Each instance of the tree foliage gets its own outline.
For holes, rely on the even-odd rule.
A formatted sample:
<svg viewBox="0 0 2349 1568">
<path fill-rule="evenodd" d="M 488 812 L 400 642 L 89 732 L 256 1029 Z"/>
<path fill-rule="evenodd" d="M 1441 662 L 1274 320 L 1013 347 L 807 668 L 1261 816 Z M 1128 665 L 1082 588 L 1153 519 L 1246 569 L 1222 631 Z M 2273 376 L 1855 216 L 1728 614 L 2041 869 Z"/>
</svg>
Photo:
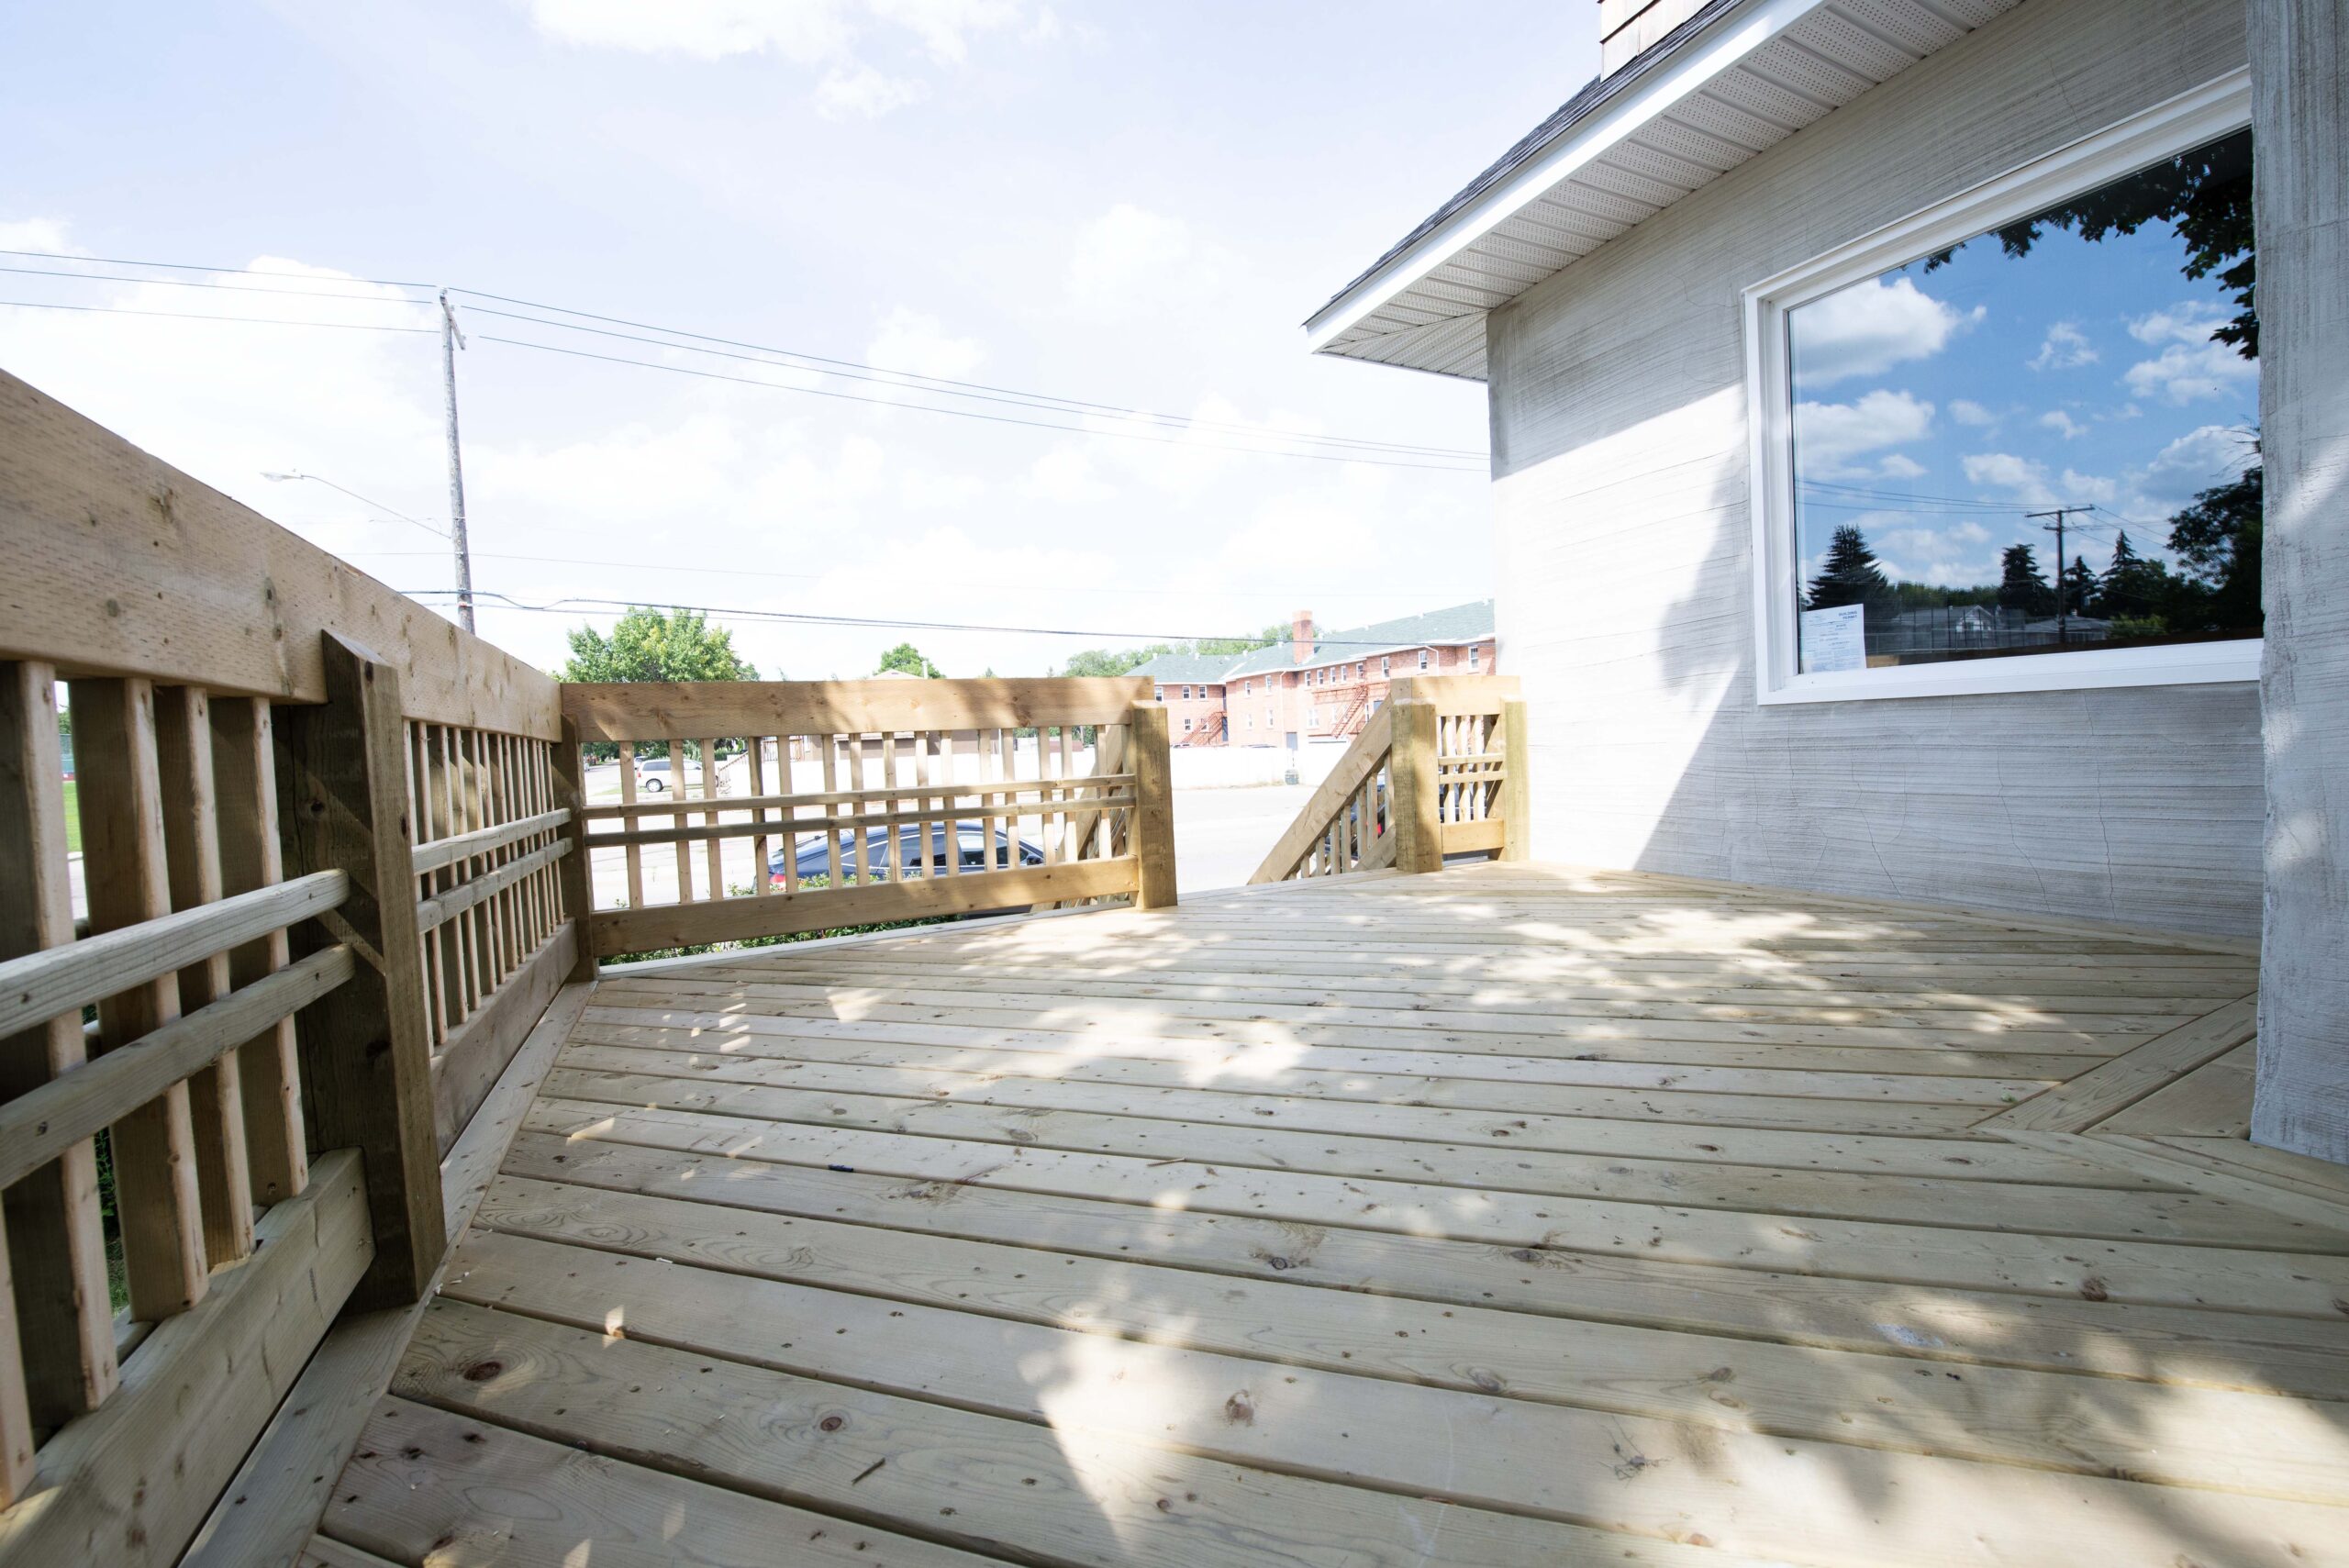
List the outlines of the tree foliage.
<svg viewBox="0 0 2349 1568">
<path fill-rule="evenodd" d="M 942 672 L 908 641 L 903 641 L 882 654 L 875 673 L 899 673 L 928 678 L 941 678 Z"/>
<path fill-rule="evenodd" d="M 557 672 L 557 679 L 565 682 L 731 681 L 757 679 L 756 667 L 735 651 L 728 629 L 709 627 L 704 615 L 683 608 L 668 612 L 647 606 L 632 606 L 617 621 L 608 636 L 584 625 L 567 633 L 573 657 Z"/>
<path fill-rule="evenodd" d="M 2019 259 L 2028 254 L 2047 228 L 2076 232 L 2086 241 L 2099 241 L 2110 233 L 2132 235 L 2148 223 L 2172 223 L 2188 249 L 2185 275 L 2196 281 L 2213 274 L 2232 295 L 2238 310 L 2232 320 L 2214 330 L 2211 337 L 2234 346 L 2245 360 L 2258 354 L 2251 135 L 2244 130 L 2161 162 L 2131 176 L 1995 231 L 2006 255 Z M 1927 261 L 1927 272 L 1947 262 L 1954 250 L 1943 250 Z"/>
<path fill-rule="evenodd" d="M 1870 617 L 1887 612 L 1897 602 L 1897 594 L 1858 527 L 1847 524 L 1835 528 L 1820 574 L 1813 579 L 1808 590 L 1806 607 L 1816 610 L 1854 604 L 1868 606 Z"/>
<path fill-rule="evenodd" d="M 2001 607 L 2015 610 L 2033 617 L 2054 614 L 2055 606 L 2054 594 L 2042 575 L 2033 546 L 2026 542 L 2007 547 L 2002 554 L 1998 602 Z"/>
</svg>

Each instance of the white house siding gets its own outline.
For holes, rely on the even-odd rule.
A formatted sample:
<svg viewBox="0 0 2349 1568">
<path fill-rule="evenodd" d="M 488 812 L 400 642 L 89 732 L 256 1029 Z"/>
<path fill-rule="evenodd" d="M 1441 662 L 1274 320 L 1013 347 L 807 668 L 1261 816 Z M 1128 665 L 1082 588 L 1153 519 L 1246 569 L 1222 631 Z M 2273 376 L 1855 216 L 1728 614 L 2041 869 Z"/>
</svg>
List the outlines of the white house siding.
<svg viewBox="0 0 2349 1568">
<path fill-rule="evenodd" d="M 2234 934 L 2259 929 L 2263 802 L 2259 695 L 2254 684 L 1756 706 L 1741 291 L 1746 286 L 2243 63 L 2243 0 L 2032 0 L 1666 209 L 1493 315 L 1488 331 L 1502 651 L 1531 703 L 1536 854 L 1548 859 Z"/>
</svg>

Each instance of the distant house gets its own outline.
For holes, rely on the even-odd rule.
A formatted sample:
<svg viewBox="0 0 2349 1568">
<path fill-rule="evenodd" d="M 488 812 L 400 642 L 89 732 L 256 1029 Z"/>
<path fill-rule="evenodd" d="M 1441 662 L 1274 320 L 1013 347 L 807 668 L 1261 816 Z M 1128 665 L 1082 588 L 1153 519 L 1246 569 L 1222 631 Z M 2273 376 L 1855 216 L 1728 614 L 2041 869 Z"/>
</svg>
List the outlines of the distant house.
<svg viewBox="0 0 2349 1568">
<path fill-rule="evenodd" d="M 1287 745 L 1300 740 L 1350 739 L 1386 703 L 1391 680 L 1408 675 L 1495 673 L 1497 651 L 1493 601 L 1486 600 L 1353 628 L 1319 632 L 1308 611 L 1297 613 L 1287 639 L 1239 655 L 1163 655 L 1133 672 L 1152 678 L 1157 696 L 1169 709 L 1170 730 L 1176 744 Z"/>
</svg>

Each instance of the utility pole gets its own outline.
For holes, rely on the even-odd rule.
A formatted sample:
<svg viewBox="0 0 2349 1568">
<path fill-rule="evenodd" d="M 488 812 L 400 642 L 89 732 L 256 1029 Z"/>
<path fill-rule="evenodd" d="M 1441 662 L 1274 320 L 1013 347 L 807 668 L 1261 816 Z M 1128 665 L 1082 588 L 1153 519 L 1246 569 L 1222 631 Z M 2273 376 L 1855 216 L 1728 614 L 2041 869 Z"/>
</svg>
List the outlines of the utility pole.
<svg viewBox="0 0 2349 1568">
<path fill-rule="evenodd" d="M 476 629 L 467 534 L 460 441 L 454 353 L 463 344 L 446 290 L 439 295 L 443 318 L 443 350 L 451 532 L 454 549 L 459 623 L 469 632 Z"/>
<path fill-rule="evenodd" d="M 2096 508 L 2088 504 L 2026 514 L 2029 519 L 2054 517 L 2053 524 L 2042 523 L 2043 531 L 2054 532 L 2057 552 L 2054 578 L 2058 611 L 2058 647 L 2068 640 L 2068 600 L 2065 582 L 2065 535 L 2067 515 L 2093 512 Z M 459 519 L 459 534 L 462 541 L 462 518 Z M 453 440 L 453 406 L 452 403 L 452 437 Z"/>
</svg>

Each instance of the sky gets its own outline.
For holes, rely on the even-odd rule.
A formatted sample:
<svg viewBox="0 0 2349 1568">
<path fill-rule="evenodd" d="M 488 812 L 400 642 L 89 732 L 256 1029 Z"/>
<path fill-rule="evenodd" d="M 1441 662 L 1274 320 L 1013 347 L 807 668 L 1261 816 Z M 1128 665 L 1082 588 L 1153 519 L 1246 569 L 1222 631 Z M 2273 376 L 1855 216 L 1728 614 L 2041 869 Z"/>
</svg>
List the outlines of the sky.
<svg viewBox="0 0 2349 1568">
<path fill-rule="evenodd" d="M 2254 462 L 2259 369 L 2210 334 L 2237 310 L 2218 279 L 2185 276 L 2186 244 L 2166 222 L 2089 242 L 2065 229 L 2045 228 L 2026 257 L 2008 258 L 1994 236 L 1959 246 L 1945 267 L 1905 266 L 1790 311 L 1804 575 L 1814 574 L 1836 525 L 1858 525 L 1889 576 L 1948 588 L 1998 583 L 2003 549 L 2029 542 L 2046 575 L 2055 563 L 2055 540 L 2027 513 L 2085 504 L 2095 511 L 2067 519 L 2065 555 L 2103 571 L 2123 529 L 2138 554 L 2165 558 L 2170 516 Z"/>
<path fill-rule="evenodd" d="M 1066 0 L 381 0 L 364 6 L 128 2 L 102 6 L 7 6 L 0 34 L 0 247 L 92 259 L 1 258 L 0 299 L 102 309 L 0 308 L 0 366 L 405 592 L 451 585 L 436 285 L 456 287 L 463 461 L 476 588 L 537 606 L 571 598 L 1108 633 L 1095 638 L 727 621 L 764 676 L 857 677 L 907 637 L 952 675 L 1041 673 L 1077 647 L 1252 630 L 1308 608 L 1329 628 L 1492 595 L 1483 386 L 1307 354 L 1301 319 L 1595 72 L 1597 7 L 1491 0 L 1469 27 L 1442 4 L 1128 6 Z M 484 294 L 860 364 L 1181 417 L 1171 423 L 908 390 L 749 350 L 690 354 L 672 337 L 504 304 Z M 482 633 L 544 668 L 564 658 L 566 628 L 616 611 L 525 612 L 484 600 Z M 1264 428 L 1436 450 L 1304 444 Z M 916 402 L 1074 430 L 917 412 Z"/>
</svg>

